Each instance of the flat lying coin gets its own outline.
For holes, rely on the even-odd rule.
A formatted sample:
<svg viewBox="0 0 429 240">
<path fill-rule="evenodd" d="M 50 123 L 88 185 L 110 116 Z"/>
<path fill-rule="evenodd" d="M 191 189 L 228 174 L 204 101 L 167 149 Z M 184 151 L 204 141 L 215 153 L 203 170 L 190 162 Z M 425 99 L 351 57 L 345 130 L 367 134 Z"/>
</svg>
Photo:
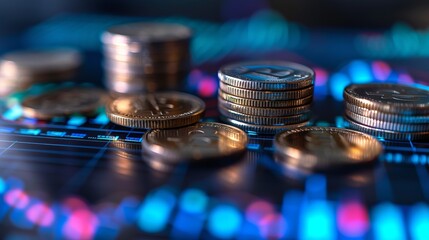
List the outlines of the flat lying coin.
<svg viewBox="0 0 429 240">
<path fill-rule="evenodd" d="M 283 163 L 294 167 L 306 169 L 312 171 L 327 171 L 339 168 L 366 164 L 374 162 L 383 151 L 381 143 L 377 140 L 369 135 L 352 130 L 329 127 L 306 127 L 285 131 L 277 134 L 274 139 L 274 147 L 276 152 L 281 158 Z"/>
<path fill-rule="evenodd" d="M 281 61 L 261 61 L 259 62 L 246 62 L 228 65 L 221 68 L 218 73 L 219 79 L 226 84 L 241 88 L 257 90 L 283 90 L 304 88 L 313 85 L 314 81 L 314 71 L 307 67 L 296 63 Z"/>
<path fill-rule="evenodd" d="M 354 105 L 372 110 L 375 110 L 387 113 L 405 115 L 420 115 L 429 114 L 429 91 L 404 85 L 394 84 L 385 84 L 377 83 L 375 84 L 353 84 L 345 88 L 344 93 L 344 100 L 349 103 Z"/>
<path fill-rule="evenodd" d="M 48 119 L 56 117 L 67 116 L 74 114 L 83 114 L 87 115 L 94 114 L 98 108 L 104 105 L 107 99 L 107 95 L 103 90 L 95 88 L 85 87 L 74 87 L 70 88 L 65 88 L 43 94 L 25 99 L 22 104 L 23 114 L 25 117 L 41 119 Z"/>
<path fill-rule="evenodd" d="M 119 97 L 109 102 L 106 107 L 106 111 L 107 115 L 112 122 L 123 126 L 135 128 L 153 128 L 157 129 L 174 128 L 180 127 L 193 124 L 199 121 L 203 115 L 206 106 L 202 100 L 195 96 L 183 93 L 175 92 L 162 92 L 152 94 L 132 96 L 127 96 Z"/>
<path fill-rule="evenodd" d="M 223 124 L 217 123 L 197 123 L 197 124 L 181 128 L 164 130 L 151 130 L 146 133 L 143 138 L 142 144 L 144 152 L 150 155 L 160 157 L 164 162 L 173 163 L 177 163 L 183 160 L 188 160 L 196 162 L 200 162 L 206 160 L 217 161 L 221 161 L 226 158 L 239 155 L 245 152 L 248 138 L 245 132 L 237 128 Z"/>
</svg>

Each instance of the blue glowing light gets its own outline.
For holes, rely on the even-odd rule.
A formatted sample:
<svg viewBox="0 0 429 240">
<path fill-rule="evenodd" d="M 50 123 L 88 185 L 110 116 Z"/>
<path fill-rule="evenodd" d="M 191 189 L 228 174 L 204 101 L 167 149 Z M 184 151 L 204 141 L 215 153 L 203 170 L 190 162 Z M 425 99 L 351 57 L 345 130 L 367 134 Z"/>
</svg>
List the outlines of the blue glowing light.
<svg viewBox="0 0 429 240">
<path fill-rule="evenodd" d="M 306 192 L 308 197 L 320 199 L 325 199 L 326 197 L 326 179 L 324 176 L 320 175 L 312 175 L 306 182 Z"/>
<path fill-rule="evenodd" d="M 5 192 L 7 185 L 6 187 L 6 183 L 1 177 L 0 180 L 0 194 L 4 193 L 4 190 Z"/>
<path fill-rule="evenodd" d="M 336 239 L 335 217 L 334 212 L 332 206 L 328 202 L 324 201 L 309 201 L 303 206 L 302 211 L 301 221 L 299 232 L 299 239 Z"/>
<path fill-rule="evenodd" d="M 82 116 L 74 116 L 72 117 L 68 120 L 67 125 L 74 126 L 79 126 L 85 123 L 86 121 L 86 117 Z"/>
<path fill-rule="evenodd" d="M 403 218 L 401 212 L 397 207 L 392 204 L 388 203 L 383 203 L 373 208 L 372 211 L 373 228 L 374 238 L 380 240 L 403 239 L 407 238 L 406 237 Z"/>
<path fill-rule="evenodd" d="M 196 189 L 189 189 L 185 191 L 182 194 L 180 201 L 180 206 L 182 210 L 190 213 L 201 213 L 205 211 L 208 202 L 208 198 L 205 193 L 200 190 Z"/>
<path fill-rule="evenodd" d="M 373 77 L 369 66 L 366 62 L 359 60 L 355 60 L 350 63 L 349 68 L 351 77 L 353 82 L 359 84 L 366 83 L 371 81 Z"/>
<path fill-rule="evenodd" d="M 107 116 L 104 111 L 98 115 L 93 121 L 93 123 L 101 125 L 105 125 L 109 123 L 109 120 Z"/>
<path fill-rule="evenodd" d="M 336 100 L 341 101 L 343 100 L 343 92 L 346 86 L 350 84 L 351 82 L 347 75 L 346 75 L 342 73 L 337 73 L 333 75 L 332 76 L 329 83 L 332 97 Z"/>
<path fill-rule="evenodd" d="M 162 231 L 165 227 L 167 223 L 173 207 L 175 202 L 175 198 L 173 194 L 167 190 L 161 189 L 153 193 L 148 196 L 142 204 L 138 212 L 137 219 L 138 226 L 144 231 L 152 233 L 158 232 Z"/>
<path fill-rule="evenodd" d="M 419 240 L 424 240 L 428 239 L 429 235 L 429 209 L 428 205 L 422 203 L 412 207 L 410 214 L 409 228 L 412 239 Z"/>
<path fill-rule="evenodd" d="M 212 210 L 208 220 L 208 228 L 211 234 L 216 237 L 224 239 L 227 238 L 231 238 L 235 236 L 239 230 L 241 226 L 242 222 L 242 217 L 239 211 L 234 207 L 225 205 L 221 205 Z"/>
<path fill-rule="evenodd" d="M 12 107 L 8 109 L 8 110 L 4 112 L 3 117 L 3 118 L 7 120 L 14 121 L 18 119 L 22 116 L 22 109 L 20 105 L 16 105 Z"/>
<path fill-rule="evenodd" d="M 299 218 L 300 214 L 299 210 L 303 201 L 302 202 L 303 197 L 301 192 L 295 191 L 288 191 L 284 196 L 283 200 L 282 213 L 287 221 L 288 223 L 288 231 L 286 231 L 286 239 L 291 239 L 296 238 L 297 233 L 298 225 L 297 219 Z"/>
</svg>

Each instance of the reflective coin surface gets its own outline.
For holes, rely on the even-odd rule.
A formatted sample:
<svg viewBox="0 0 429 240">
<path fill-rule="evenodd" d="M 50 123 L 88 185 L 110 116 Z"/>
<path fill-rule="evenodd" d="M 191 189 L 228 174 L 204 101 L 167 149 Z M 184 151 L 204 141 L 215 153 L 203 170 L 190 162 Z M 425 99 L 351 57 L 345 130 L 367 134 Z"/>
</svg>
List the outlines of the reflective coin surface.
<svg viewBox="0 0 429 240">
<path fill-rule="evenodd" d="M 357 84 L 349 85 L 344 91 L 344 98 L 348 103 L 373 110 L 396 114 L 410 115 L 415 114 L 429 114 L 429 91 L 404 85 L 394 84 L 378 84 Z"/>
<path fill-rule="evenodd" d="M 112 122 L 123 126 L 137 128 L 152 128 L 157 129 L 181 127 L 198 122 L 203 115 L 206 106 L 202 100 L 195 96 L 183 93 L 175 92 L 163 92 L 161 93 L 157 93 L 144 95 L 119 97 L 109 102 L 106 107 L 106 111 L 107 115 Z"/>
<path fill-rule="evenodd" d="M 291 62 L 277 61 L 262 61 L 260 62 L 246 62 L 228 65 L 221 68 L 218 73 L 219 79 L 223 82 L 230 85 L 241 88 L 259 90 L 274 90 L 297 89 L 311 86 L 314 82 L 314 71 L 303 65 Z"/>
<path fill-rule="evenodd" d="M 188 39 L 192 36 L 191 30 L 187 27 L 179 24 L 161 23 L 130 23 L 128 24 L 118 25 L 110 28 L 102 37 L 103 42 L 109 44 L 125 44 L 136 41 L 141 42 L 163 42 L 176 41 L 184 39 Z"/>
<path fill-rule="evenodd" d="M 85 87 L 75 87 L 71 88 L 67 88 L 61 89 L 25 99 L 22 104 L 23 114 L 26 117 L 41 119 L 49 119 L 55 117 L 72 115 L 73 114 L 94 114 L 98 108 L 104 105 L 107 99 L 107 95 L 103 90 L 95 88 Z"/>
<path fill-rule="evenodd" d="M 182 160 L 190 160 L 196 162 L 207 160 L 219 161 L 232 156 L 236 156 L 245 152 L 248 138 L 245 132 L 235 127 L 218 123 L 198 123 L 193 125 L 177 129 L 159 130 L 150 130 L 144 135 L 142 143 L 143 149 L 147 154 L 160 157 L 167 162 L 176 163 Z"/>
<path fill-rule="evenodd" d="M 329 127 L 305 127 L 278 133 L 274 139 L 274 146 L 277 156 L 276 160 L 280 158 L 282 163 L 287 164 L 293 167 L 306 169 L 312 171 L 327 171 L 343 167 L 359 165 L 370 163 L 375 161 L 382 152 L 383 148 L 380 142 L 369 135 L 352 130 Z"/>
</svg>

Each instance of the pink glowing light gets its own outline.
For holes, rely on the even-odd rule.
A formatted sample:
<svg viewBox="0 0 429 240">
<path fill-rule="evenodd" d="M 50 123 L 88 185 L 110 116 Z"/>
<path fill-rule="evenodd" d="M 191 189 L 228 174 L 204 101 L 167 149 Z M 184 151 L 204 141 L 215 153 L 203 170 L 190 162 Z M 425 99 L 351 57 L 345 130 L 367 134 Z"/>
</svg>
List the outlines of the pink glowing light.
<svg viewBox="0 0 429 240">
<path fill-rule="evenodd" d="M 337 222 L 339 230 L 342 234 L 348 237 L 360 237 L 364 235 L 368 231 L 369 223 L 367 210 L 365 209 L 363 205 L 357 202 L 351 202 L 340 205 L 337 214 Z"/>
<path fill-rule="evenodd" d="M 390 75 L 392 70 L 391 69 L 389 65 L 385 62 L 381 61 L 374 61 L 372 64 L 372 69 L 374 77 L 379 80 L 383 81 L 387 80 Z"/>
<path fill-rule="evenodd" d="M 322 86 L 326 85 L 328 78 L 328 72 L 325 70 L 321 68 L 314 68 L 315 74 L 316 75 L 315 84 L 317 86 Z"/>
<path fill-rule="evenodd" d="M 15 207 L 19 209 L 23 209 L 27 206 L 29 202 L 29 198 L 28 196 L 23 190 L 19 189 L 12 189 L 4 195 L 4 198 L 5 202 L 11 206 Z"/>
<path fill-rule="evenodd" d="M 198 91 L 200 96 L 201 95 L 203 97 L 209 97 L 214 95 L 215 94 L 216 94 L 218 86 L 217 87 L 217 82 L 214 78 L 210 76 L 206 76 L 206 77 L 200 79 L 198 86 Z"/>
<path fill-rule="evenodd" d="M 408 74 L 403 73 L 399 75 L 398 78 L 398 82 L 404 84 L 410 84 L 414 83 L 414 79 Z"/>
<path fill-rule="evenodd" d="M 275 213 L 271 213 L 273 214 L 266 215 L 260 222 L 260 232 L 262 236 L 266 239 L 278 239 L 283 238 L 286 233 L 287 227 L 286 221 L 282 215 Z"/>
<path fill-rule="evenodd" d="M 85 202 L 80 199 L 76 197 L 70 197 L 64 200 L 64 206 L 72 212 L 82 209 L 87 209 L 87 205 Z"/>
<path fill-rule="evenodd" d="M 272 205 L 270 203 L 260 200 L 262 201 L 256 201 L 251 204 L 250 204 L 246 210 L 246 217 L 248 221 L 256 225 L 259 225 L 261 220 L 265 217 L 273 213 L 274 213 L 274 209 Z"/>
<path fill-rule="evenodd" d="M 26 215 L 29 220 L 34 223 L 44 227 L 48 227 L 49 226 L 53 223 L 54 219 L 54 212 L 46 205 L 42 203 L 38 203 L 33 205 L 27 210 Z"/>
<path fill-rule="evenodd" d="M 64 235 L 67 239 L 92 239 L 97 229 L 99 222 L 97 218 L 91 211 L 85 209 L 81 209 L 73 212 L 68 219 L 64 225 L 62 230 Z"/>
</svg>

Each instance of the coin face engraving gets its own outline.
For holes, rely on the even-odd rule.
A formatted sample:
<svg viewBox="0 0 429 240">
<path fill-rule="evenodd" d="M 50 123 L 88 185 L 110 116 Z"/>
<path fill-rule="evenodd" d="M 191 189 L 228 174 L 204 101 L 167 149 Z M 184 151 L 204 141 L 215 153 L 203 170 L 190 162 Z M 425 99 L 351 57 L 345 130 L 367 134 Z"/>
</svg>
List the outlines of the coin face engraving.
<svg viewBox="0 0 429 240">
<path fill-rule="evenodd" d="M 306 145 L 305 145 L 307 149 L 312 151 L 319 152 L 323 151 L 328 154 L 333 151 L 339 151 L 343 152 L 348 150 L 354 144 L 348 141 L 347 141 L 346 137 L 339 133 L 330 132 L 326 131 L 321 131 L 319 132 L 310 132 L 305 135 Z"/>
<path fill-rule="evenodd" d="M 241 77 L 257 81 L 265 81 L 276 80 L 293 81 L 302 78 L 309 77 L 309 73 L 295 69 L 286 66 L 264 65 L 246 65 L 240 67 L 236 69 L 237 73 L 241 75 Z"/>
<path fill-rule="evenodd" d="M 202 159 L 207 158 L 220 157 L 235 153 L 244 151 L 247 144 L 247 136 L 241 129 L 218 123 L 197 123 L 197 124 L 182 128 L 167 130 L 152 130 L 145 134 L 143 143 L 143 148 L 149 153 L 156 154 L 167 159 Z"/>
<path fill-rule="evenodd" d="M 426 95 L 415 93 L 402 93 L 396 90 L 392 89 L 381 89 L 383 90 L 371 91 L 365 91 L 366 95 L 373 97 L 377 97 L 381 100 L 392 100 L 408 102 L 419 102 L 423 100 L 428 99 L 428 96 Z"/>
</svg>

